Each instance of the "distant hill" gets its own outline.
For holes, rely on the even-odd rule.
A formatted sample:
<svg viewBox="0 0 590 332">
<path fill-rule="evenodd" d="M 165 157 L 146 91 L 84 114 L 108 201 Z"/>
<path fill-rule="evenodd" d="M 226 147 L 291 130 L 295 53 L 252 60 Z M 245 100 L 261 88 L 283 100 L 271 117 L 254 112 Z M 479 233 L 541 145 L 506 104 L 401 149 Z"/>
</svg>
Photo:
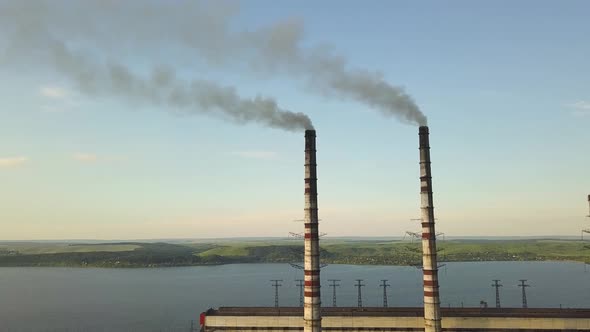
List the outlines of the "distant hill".
<svg viewBox="0 0 590 332">
<path fill-rule="evenodd" d="M 161 242 L 106 242 L 102 243 L 54 242 L 0 242 L 0 266 L 47 266 L 82 267 L 157 267 L 202 265 L 240 263 L 293 263 L 302 261 L 303 249 L 301 240 L 273 238 L 244 238 L 240 239 L 225 239 L 212 241 L 192 240 L 184 240 L 173 243 Z M 585 262 L 590 262 L 590 247 L 587 242 L 570 239 L 477 239 L 479 238 L 438 240 L 438 254 L 440 262 L 475 261 L 528 261 L 563 260 Z M 323 262 L 331 264 L 355 264 L 408 265 L 421 266 L 421 246 L 419 241 L 402 241 L 398 238 L 330 238 L 322 239 L 321 256 Z"/>
</svg>

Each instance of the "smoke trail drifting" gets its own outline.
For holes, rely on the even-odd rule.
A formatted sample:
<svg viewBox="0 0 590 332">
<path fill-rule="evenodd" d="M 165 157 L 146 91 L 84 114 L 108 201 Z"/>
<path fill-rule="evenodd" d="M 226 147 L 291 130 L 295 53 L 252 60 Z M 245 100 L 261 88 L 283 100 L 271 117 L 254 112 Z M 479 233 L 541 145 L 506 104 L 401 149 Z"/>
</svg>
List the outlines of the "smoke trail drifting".
<svg viewBox="0 0 590 332">
<path fill-rule="evenodd" d="M 285 20 L 269 26 L 252 30 L 241 30 L 236 28 L 233 18 L 239 11 L 235 3 L 224 1 L 149 2 L 139 1 L 77 1 L 73 2 L 39 1 L 14 1 L 0 4 L 0 29 L 12 30 L 16 27 L 32 27 L 54 34 L 58 39 L 74 43 L 87 44 L 91 41 L 91 46 L 106 52 L 110 50 L 125 50 L 149 54 L 154 51 L 155 45 L 159 48 L 189 48 L 193 55 L 213 65 L 247 64 L 249 68 L 268 73 L 302 77 L 316 91 L 324 95 L 355 100 L 378 110 L 384 114 L 412 124 L 425 125 L 427 120 L 414 101 L 403 89 L 387 82 L 378 73 L 351 67 L 343 57 L 334 54 L 321 47 L 302 47 L 304 31 L 302 22 L 295 20 Z"/>
<path fill-rule="evenodd" d="M 144 102 L 148 101 L 154 104 L 172 106 L 188 113 L 201 113 L 208 112 L 219 115 L 229 121 L 236 123 L 257 123 L 270 127 L 293 131 L 299 131 L 313 128 L 311 121 L 307 115 L 281 109 L 274 99 L 259 96 L 249 99 L 240 97 L 234 88 L 221 86 L 211 81 L 198 79 L 188 82 L 177 78 L 173 69 L 161 65 L 152 70 L 150 78 L 144 78 L 133 73 L 128 67 L 121 63 L 111 63 L 102 65 L 88 56 L 72 52 L 63 41 L 54 39 L 43 26 L 20 25 L 16 24 L 14 34 L 2 63 L 27 63 L 28 53 L 38 52 L 42 55 L 44 65 L 48 65 L 66 77 L 77 87 L 79 91 L 88 95 L 97 95 L 115 96 L 133 101 Z M 35 62 L 34 57 L 28 61 Z"/>
<path fill-rule="evenodd" d="M 302 22 L 297 20 L 287 20 L 247 35 L 250 41 L 262 59 L 255 62 L 256 66 L 272 71 L 279 69 L 287 69 L 290 74 L 303 75 L 315 90 L 329 96 L 337 96 L 354 100 L 365 104 L 380 111 L 384 115 L 394 117 L 403 122 L 419 125 L 427 125 L 427 119 L 410 95 L 405 92 L 403 88 L 391 84 L 385 81 L 381 74 L 364 69 L 351 67 L 345 58 L 331 52 L 330 48 L 320 46 L 312 48 L 305 48 L 301 45 L 303 41 L 304 29 Z"/>
<path fill-rule="evenodd" d="M 195 80 L 188 82 L 180 80 L 172 69 L 164 67 L 155 68 L 152 72 L 150 78 L 143 78 L 131 72 L 128 68 L 121 64 L 110 64 L 101 66 L 93 63 L 87 58 L 71 53 L 64 44 L 56 42 L 51 47 L 51 53 L 56 68 L 72 80 L 83 93 L 94 95 L 112 95 L 139 101 L 150 101 L 155 104 L 172 106 L 191 113 L 200 112 L 214 112 L 228 120 L 237 123 L 245 123 L 254 122 L 270 127 L 293 131 L 313 129 L 311 121 L 305 114 L 292 112 L 279 108 L 275 99 L 260 97 L 249 99 L 241 98 L 236 92 L 234 88 L 220 86 L 213 82 L 205 80 Z"/>
</svg>

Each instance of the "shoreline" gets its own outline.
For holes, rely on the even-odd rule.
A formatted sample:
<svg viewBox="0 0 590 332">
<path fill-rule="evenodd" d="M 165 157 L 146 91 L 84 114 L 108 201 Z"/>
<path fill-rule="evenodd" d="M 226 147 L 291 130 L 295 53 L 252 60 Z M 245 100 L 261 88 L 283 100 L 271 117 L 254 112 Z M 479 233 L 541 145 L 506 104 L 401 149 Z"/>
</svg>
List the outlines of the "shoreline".
<svg viewBox="0 0 590 332">
<path fill-rule="evenodd" d="M 119 268 L 153 268 L 199 266 L 212 266 L 230 264 L 272 263 L 299 264 L 302 260 L 302 244 L 289 241 L 281 241 L 265 242 L 255 242 L 213 243 L 152 243 L 126 242 L 103 244 L 78 244 L 74 245 L 62 243 L 54 244 L 0 244 L 0 267 L 68 267 Z M 481 262 L 566 261 L 584 263 L 590 263 L 590 250 L 586 249 L 587 242 L 567 240 L 524 240 L 494 241 L 455 240 L 438 242 L 438 255 L 440 263 L 459 262 Z M 420 243 L 395 241 L 391 242 L 359 241 L 351 242 L 343 241 L 326 243 L 321 246 L 320 255 L 323 263 L 368 266 L 380 265 L 389 266 L 413 266 L 419 268 L 422 264 Z"/>
<path fill-rule="evenodd" d="M 0 265 L 0 268 L 64 268 L 97 269 L 128 269 L 132 270 L 139 269 L 162 269 L 175 268 L 200 267 L 234 265 L 277 265 L 282 264 L 287 265 L 290 263 L 282 262 L 241 262 L 237 261 L 235 262 L 209 264 L 171 265 L 167 264 L 146 266 L 112 265 L 113 266 L 83 265 Z M 590 262 L 578 260 L 566 259 L 561 260 L 553 259 L 540 259 L 538 260 L 496 260 L 448 261 L 440 261 L 441 264 L 454 263 L 504 263 L 508 262 L 517 263 L 561 263 L 576 263 L 590 265 Z M 378 266 L 385 267 L 389 266 L 396 267 L 413 267 L 420 271 L 420 268 L 414 265 L 394 264 L 378 264 L 380 263 L 370 264 L 340 263 L 325 263 L 329 265 L 365 266 Z M 443 267 L 441 266 L 439 270 Z"/>
</svg>

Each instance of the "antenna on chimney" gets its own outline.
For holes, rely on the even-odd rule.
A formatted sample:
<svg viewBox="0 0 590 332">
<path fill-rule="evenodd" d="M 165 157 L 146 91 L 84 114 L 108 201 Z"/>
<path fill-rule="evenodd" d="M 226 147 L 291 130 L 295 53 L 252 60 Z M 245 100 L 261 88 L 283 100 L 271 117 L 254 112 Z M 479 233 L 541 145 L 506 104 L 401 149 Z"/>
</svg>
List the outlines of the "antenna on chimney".
<svg viewBox="0 0 590 332">
<path fill-rule="evenodd" d="M 304 239 L 304 233 L 300 232 L 302 233 L 289 232 L 289 237 L 295 239 Z M 324 232 L 318 234 L 319 237 L 322 237 L 328 234 Z"/>
<path fill-rule="evenodd" d="M 304 261 L 304 246 L 300 246 L 302 247 L 290 248 L 292 253 L 297 256 L 302 258 Z M 289 232 L 289 239 L 298 240 L 304 240 L 305 238 L 304 233 Z M 304 270 L 304 266 L 303 262 L 289 262 L 290 266 L 297 269 Z M 317 238 L 327 235 L 327 233 L 319 233 Z M 320 268 L 326 267 L 328 264 L 324 263 L 320 263 Z M 292 220 L 295 221 L 305 221 L 302 219 Z M 320 220 L 322 219 L 317 219 Z"/>
<path fill-rule="evenodd" d="M 402 242 L 404 240 L 406 235 L 410 237 L 411 243 L 415 242 L 414 241 L 414 239 L 419 239 L 421 238 L 421 234 L 418 232 L 406 231 L 403 240 L 402 238 Z"/>
</svg>

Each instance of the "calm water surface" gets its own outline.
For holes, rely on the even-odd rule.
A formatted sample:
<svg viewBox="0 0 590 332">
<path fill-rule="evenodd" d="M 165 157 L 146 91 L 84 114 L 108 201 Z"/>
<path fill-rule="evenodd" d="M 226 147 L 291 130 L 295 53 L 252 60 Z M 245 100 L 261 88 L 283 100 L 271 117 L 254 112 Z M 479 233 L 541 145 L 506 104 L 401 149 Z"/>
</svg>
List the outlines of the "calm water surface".
<svg viewBox="0 0 590 332">
<path fill-rule="evenodd" d="M 0 331 L 189 331 L 191 318 L 198 322 L 198 314 L 210 307 L 227 306 L 274 306 L 274 291 L 269 279 L 283 279 L 283 285 L 280 289 L 280 305 L 297 306 L 299 291 L 295 284 L 295 279 L 302 279 L 302 271 L 294 269 L 286 264 L 233 264 L 220 266 L 150 269 L 36 268 L 0 268 Z M 481 299 L 487 301 L 491 306 L 495 305 L 495 295 L 491 279 L 502 279 L 501 297 L 503 307 L 521 306 L 521 294 L 517 279 L 528 279 L 532 287 L 526 289 L 530 307 L 590 307 L 590 269 L 586 273 L 583 264 L 560 262 L 488 262 L 484 263 L 449 263 L 440 271 L 441 299 L 444 306 L 478 306 Z M 363 279 L 366 286 L 362 289 L 364 306 L 382 306 L 382 292 L 379 279 L 388 279 L 391 286 L 388 290 L 389 306 L 420 306 L 422 302 L 421 293 L 421 271 L 412 267 L 329 265 L 322 270 L 322 300 L 325 305 L 332 305 L 332 292 L 328 285 L 327 279 L 340 279 L 341 286 L 337 289 L 337 306 L 357 306 L 355 279 Z"/>
</svg>

